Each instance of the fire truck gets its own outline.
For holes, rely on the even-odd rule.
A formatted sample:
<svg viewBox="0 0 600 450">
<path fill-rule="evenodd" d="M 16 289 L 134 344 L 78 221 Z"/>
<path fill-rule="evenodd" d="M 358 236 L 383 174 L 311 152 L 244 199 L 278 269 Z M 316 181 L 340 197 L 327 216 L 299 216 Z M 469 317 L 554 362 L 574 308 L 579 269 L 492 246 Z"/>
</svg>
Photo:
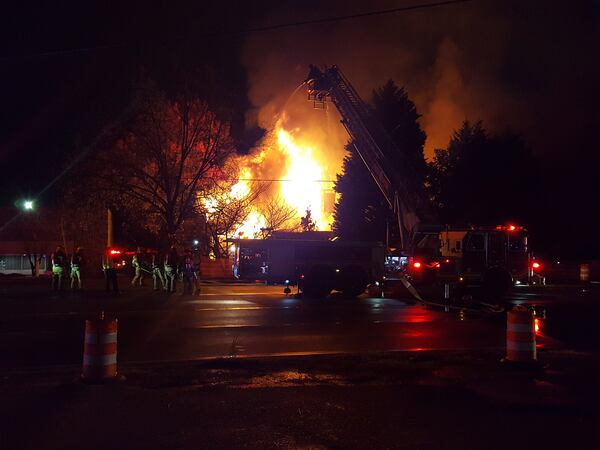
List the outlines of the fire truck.
<svg viewBox="0 0 600 450">
<path fill-rule="evenodd" d="M 369 284 L 380 284 L 384 275 L 384 247 L 382 243 L 372 242 L 343 241 L 335 240 L 331 232 L 310 232 L 296 233 L 274 232 L 272 236 L 266 239 L 239 239 L 234 241 L 235 247 L 234 263 L 239 278 L 264 281 L 268 283 L 279 283 L 287 285 L 297 285 L 299 290 L 307 296 L 319 298 L 329 295 L 332 290 L 341 292 L 346 296 L 352 297 L 363 293 Z"/>
<path fill-rule="evenodd" d="M 326 67 L 322 69 L 311 65 L 306 83 L 309 98 L 315 108 L 324 109 L 328 103 L 333 103 L 342 117 L 342 123 L 352 139 L 352 143 L 393 212 L 397 220 L 402 258 L 407 262 L 404 281 L 453 284 L 457 286 L 472 285 L 484 286 L 486 292 L 501 296 L 513 283 L 521 278 L 531 276 L 531 269 L 540 269 L 530 265 L 526 230 L 515 225 L 492 228 L 465 228 L 428 225 L 436 222 L 429 209 L 424 190 L 412 178 L 413 172 L 408 161 L 402 161 L 402 174 L 390 169 L 389 155 L 401 158 L 402 153 L 398 151 L 394 142 L 352 85 L 337 66 Z"/>
<path fill-rule="evenodd" d="M 510 225 L 491 227 L 446 227 L 440 230 L 417 231 L 407 263 L 406 272 L 414 284 L 430 284 L 449 285 L 461 288 L 480 287 L 487 297 L 501 297 L 515 284 L 524 284 L 530 282 L 534 276 L 538 275 L 541 268 L 540 262 L 530 258 L 527 231 L 523 226 Z"/>
</svg>

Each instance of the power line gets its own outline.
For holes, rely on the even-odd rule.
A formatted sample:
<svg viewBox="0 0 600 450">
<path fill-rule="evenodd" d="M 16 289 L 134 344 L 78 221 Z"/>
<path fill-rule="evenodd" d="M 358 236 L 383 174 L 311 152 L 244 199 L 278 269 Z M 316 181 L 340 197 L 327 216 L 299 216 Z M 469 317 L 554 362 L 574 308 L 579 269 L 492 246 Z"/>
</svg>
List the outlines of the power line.
<svg viewBox="0 0 600 450">
<path fill-rule="evenodd" d="M 469 2 L 473 0 L 450 0 L 446 1 L 442 1 L 387 9 L 339 16 L 333 16 L 325 18 L 302 21 L 294 22 L 254 28 L 248 29 L 242 33 L 247 33 L 269 31 L 285 28 L 332 22 L 338 22 L 347 20 L 391 14 L 421 9 L 426 9 L 454 4 Z"/>
<path fill-rule="evenodd" d="M 234 178 L 229 181 L 247 181 L 270 182 L 308 182 L 329 183 L 333 183 L 337 180 L 318 179 L 312 180 L 307 180 L 285 179 L 270 179 L 250 178 Z"/>
<path fill-rule="evenodd" d="M 333 16 L 322 18 L 291 22 L 286 22 L 278 24 L 249 28 L 241 30 L 223 31 L 196 35 L 197 38 L 209 38 L 242 35 L 279 30 L 288 28 L 292 28 L 318 24 L 346 21 L 356 19 L 407 12 L 417 10 L 428 9 L 457 4 L 470 2 L 473 0 L 447 0 L 392 8 L 345 15 Z M 24 55 L 0 57 L 0 62 L 19 59 L 30 59 L 47 57 L 66 56 L 105 50 L 116 50 L 131 47 L 143 46 L 144 44 L 137 42 L 132 42 L 128 43 L 106 44 L 101 45 L 77 48 L 55 50 Z M 168 41 L 158 42 L 153 46 L 162 46 L 179 42 L 183 42 L 186 38 L 181 37 Z"/>
</svg>

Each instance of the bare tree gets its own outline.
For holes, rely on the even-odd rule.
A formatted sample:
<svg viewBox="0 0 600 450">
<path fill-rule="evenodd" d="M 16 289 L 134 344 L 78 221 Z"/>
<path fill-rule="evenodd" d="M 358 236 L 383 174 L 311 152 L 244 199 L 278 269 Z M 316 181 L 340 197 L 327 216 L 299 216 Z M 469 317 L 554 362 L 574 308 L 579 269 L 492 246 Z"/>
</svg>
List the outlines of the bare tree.
<svg viewBox="0 0 600 450">
<path fill-rule="evenodd" d="M 232 174 L 224 181 L 217 182 L 199 197 L 199 203 L 206 216 L 206 224 L 207 234 L 210 241 L 208 246 L 215 257 L 220 258 L 227 255 L 227 242 L 233 235 L 248 219 L 251 214 L 256 212 L 255 204 L 257 200 L 268 188 L 268 183 L 253 181 L 240 183 Z M 227 174 L 239 173 L 239 168 L 234 160 L 224 169 Z"/>
<path fill-rule="evenodd" d="M 30 265 L 31 273 L 32 277 L 40 277 L 40 270 L 41 262 L 45 254 L 46 255 L 50 255 L 51 251 L 47 243 L 39 241 L 27 241 L 25 244 L 25 253 L 28 258 L 28 261 Z"/>
<path fill-rule="evenodd" d="M 221 178 L 221 168 L 225 161 L 234 151 L 228 125 L 218 119 L 205 102 L 195 99 L 184 98 L 177 101 L 168 101 L 161 93 L 147 92 L 141 98 L 134 117 L 129 126 L 116 135 L 108 150 L 99 155 L 100 169 L 97 174 L 102 183 L 102 190 L 113 194 L 113 200 L 141 208 L 148 223 L 154 223 L 164 243 L 171 244 L 175 242 L 184 222 L 198 214 L 198 192 L 215 185 L 215 180 Z"/>
<path fill-rule="evenodd" d="M 281 230 L 284 231 L 298 231 L 300 228 L 297 211 L 292 207 L 288 205 L 282 197 L 278 196 L 267 199 L 261 206 L 261 211 L 265 219 L 265 227 L 262 231 L 262 238 L 265 238 L 271 235 L 273 231 Z"/>
</svg>

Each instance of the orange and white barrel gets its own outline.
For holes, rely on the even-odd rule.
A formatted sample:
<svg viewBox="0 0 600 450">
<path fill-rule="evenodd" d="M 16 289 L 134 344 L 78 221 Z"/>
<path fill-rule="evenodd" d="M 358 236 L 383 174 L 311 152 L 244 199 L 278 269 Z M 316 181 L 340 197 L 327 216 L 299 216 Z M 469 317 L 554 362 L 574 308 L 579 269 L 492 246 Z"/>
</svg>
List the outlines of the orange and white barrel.
<svg viewBox="0 0 600 450">
<path fill-rule="evenodd" d="M 580 277 L 580 281 L 585 282 L 589 281 L 590 277 L 590 265 L 587 263 L 583 263 L 581 264 L 580 265 L 580 271 L 579 275 Z"/>
<path fill-rule="evenodd" d="M 533 313 L 526 308 L 521 306 L 517 306 L 507 313 L 507 338 L 506 349 L 507 353 L 506 360 L 514 362 L 532 362 L 537 359 L 536 346 L 536 341 L 534 317 Z"/>
<path fill-rule="evenodd" d="M 86 320 L 83 360 L 82 378 L 87 381 L 104 381 L 116 378 L 117 374 L 117 319 L 112 319 L 103 318 L 94 320 Z"/>
</svg>

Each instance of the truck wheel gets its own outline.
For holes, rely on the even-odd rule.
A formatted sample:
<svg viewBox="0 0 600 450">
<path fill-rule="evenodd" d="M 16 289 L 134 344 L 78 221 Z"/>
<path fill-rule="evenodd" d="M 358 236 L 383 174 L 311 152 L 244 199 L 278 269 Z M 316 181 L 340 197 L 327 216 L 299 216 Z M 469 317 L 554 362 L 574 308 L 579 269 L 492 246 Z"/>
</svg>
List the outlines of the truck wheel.
<svg viewBox="0 0 600 450">
<path fill-rule="evenodd" d="M 367 276 L 363 268 L 359 266 L 348 266 L 342 270 L 342 279 L 341 288 L 343 295 L 349 297 L 355 297 L 361 294 L 366 290 L 368 282 Z"/>
<path fill-rule="evenodd" d="M 324 298 L 331 292 L 333 283 L 334 273 L 333 269 L 331 267 L 324 265 L 314 265 L 305 276 L 303 284 L 303 292 L 307 297 L 314 298 Z"/>
</svg>

